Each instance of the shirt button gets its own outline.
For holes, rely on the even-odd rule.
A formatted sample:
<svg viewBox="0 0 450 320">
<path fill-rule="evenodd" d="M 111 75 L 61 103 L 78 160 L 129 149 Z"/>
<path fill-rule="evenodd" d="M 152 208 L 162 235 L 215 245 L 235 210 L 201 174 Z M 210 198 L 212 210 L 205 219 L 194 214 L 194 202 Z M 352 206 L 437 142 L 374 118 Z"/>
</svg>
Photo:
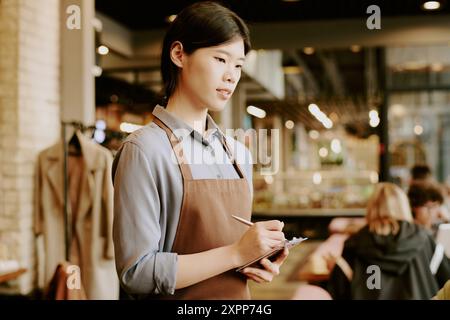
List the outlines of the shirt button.
<svg viewBox="0 0 450 320">
<path fill-rule="evenodd" d="M 220 179 L 222 179 L 222 175 L 221 174 L 217 174 L 217 178 Z"/>
</svg>

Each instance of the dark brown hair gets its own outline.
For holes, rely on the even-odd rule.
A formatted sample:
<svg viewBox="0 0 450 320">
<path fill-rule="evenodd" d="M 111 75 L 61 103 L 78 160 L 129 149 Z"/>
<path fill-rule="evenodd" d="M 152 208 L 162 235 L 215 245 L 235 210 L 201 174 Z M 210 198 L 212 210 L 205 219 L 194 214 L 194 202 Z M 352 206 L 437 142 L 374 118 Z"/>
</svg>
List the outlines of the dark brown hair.
<svg viewBox="0 0 450 320">
<path fill-rule="evenodd" d="M 250 51 L 251 47 L 248 28 L 242 19 L 230 10 L 217 3 L 208 1 L 195 3 L 182 10 L 170 26 L 164 38 L 161 56 L 161 73 L 164 86 L 164 104 L 173 93 L 177 85 L 179 68 L 171 61 L 170 54 L 171 45 L 176 41 L 182 42 L 184 52 L 190 54 L 200 48 L 210 47 L 222 44 L 230 41 L 237 37 L 242 37 L 244 44 L 245 55 Z"/>
<path fill-rule="evenodd" d="M 411 176 L 413 180 L 425 180 L 430 177 L 431 177 L 432 173 L 430 168 L 428 165 L 424 164 L 416 164 L 418 165 L 414 165 L 411 169 Z"/>
<path fill-rule="evenodd" d="M 431 183 L 423 182 L 416 182 L 418 183 L 413 183 L 410 187 L 408 191 L 408 196 L 411 207 L 414 208 L 420 207 L 424 205 L 429 201 L 433 202 L 437 202 L 441 205 L 444 201 L 444 198 L 442 190 L 439 186 Z"/>
</svg>

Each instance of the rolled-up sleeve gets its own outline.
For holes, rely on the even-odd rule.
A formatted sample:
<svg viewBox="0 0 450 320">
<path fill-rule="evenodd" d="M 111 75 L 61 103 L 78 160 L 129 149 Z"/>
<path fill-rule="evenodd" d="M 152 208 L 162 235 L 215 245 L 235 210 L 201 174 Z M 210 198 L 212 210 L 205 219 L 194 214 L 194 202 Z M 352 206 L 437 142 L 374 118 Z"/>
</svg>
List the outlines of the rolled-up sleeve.
<svg viewBox="0 0 450 320">
<path fill-rule="evenodd" d="M 128 294 L 173 294 L 175 290 L 177 263 L 177 253 L 159 252 L 159 243 L 161 238 L 160 221 L 161 208 L 157 185 L 148 160 L 143 152 L 137 144 L 130 142 L 126 142 L 117 155 L 113 169 L 114 191 L 114 212 L 113 235 L 115 252 L 116 266 L 121 285 Z"/>
</svg>

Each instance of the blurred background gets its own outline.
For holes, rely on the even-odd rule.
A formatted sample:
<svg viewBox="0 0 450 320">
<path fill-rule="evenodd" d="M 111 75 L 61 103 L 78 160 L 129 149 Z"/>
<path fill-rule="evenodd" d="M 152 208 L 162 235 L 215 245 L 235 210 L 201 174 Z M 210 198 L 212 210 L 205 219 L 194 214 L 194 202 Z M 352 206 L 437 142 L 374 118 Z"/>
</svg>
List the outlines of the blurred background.
<svg viewBox="0 0 450 320">
<path fill-rule="evenodd" d="M 363 224 L 367 201 L 378 181 L 392 181 L 406 191 L 411 180 L 410 169 L 417 164 L 428 165 L 436 182 L 450 184 L 450 5 L 447 1 L 267 0 L 262 1 L 237 0 L 220 2 L 242 17 L 249 25 L 253 50 L 248 54 L 241 80 L 226 110 L 212 115 L 222 129 L 241 128 L 248 131 L 243 140 L 256 157 L 258 151 L 272 155 L 270 164 L 256 163 L 254 169 L 254 220 L 276 218 L 285 222 L 287 236 L 305 236 L 311 239 L 293 250 L 280 276 L 268 285 L 251 284 L 252 296 L 257 299 L 292 299 L 301 284 L 325 284 L 330 274 L 322 254 L 325 250 L 341 250 L 348 231 Z M 159 62 L 162 39 L 167 28 L 180 10 L 194 1 L 46 0 L 0 0 L 0 280 L 0 294 L 4 297 L 34 297 L 36 286 L 36 246 L 34 213 L 35 169 L 39 153 L 62 138 L 62 130 L 70 138 L 74 125 L 65 126 L 62 122 L 77 122 L 86 136 L 110 151 L 113 156 L 129 133 L 149 123 L 162 88 Z M 268 129 L 269 141 L 255 149 L 256 139 L 251 130 Z M 264 167 L 277 168 L 272 174 L 262 174 Z M 271 135 L 271 129 L 278 129 L 279 136 Z"/>
</svg>

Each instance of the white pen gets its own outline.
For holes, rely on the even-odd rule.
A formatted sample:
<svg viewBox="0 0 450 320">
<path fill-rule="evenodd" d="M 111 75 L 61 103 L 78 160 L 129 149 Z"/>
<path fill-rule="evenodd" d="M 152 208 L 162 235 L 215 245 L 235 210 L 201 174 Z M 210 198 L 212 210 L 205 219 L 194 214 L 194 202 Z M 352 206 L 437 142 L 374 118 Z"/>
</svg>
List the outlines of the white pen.
<svg viewBox="0 0 450 320">
<path fill-rule="evenodd" d="M 253 226 L 253 223 L 237 216 L 233 215 L 232 216 L 232 217 L 240 222 L 249 226 Z M 307 239 L 308 238 L 296 238 L 292 239 L 295 241 L 299 241 L 300 242 Z M 287 241 L 285 238 L 284 241 Z"/>
<path fill-rule="evenodd" d="M 231 216 L 240 222 L 245 224 L 249 226 L 252 226 L 253 224 L 253 223 L 237 216 L 233 215 Z"/>
</svg>

